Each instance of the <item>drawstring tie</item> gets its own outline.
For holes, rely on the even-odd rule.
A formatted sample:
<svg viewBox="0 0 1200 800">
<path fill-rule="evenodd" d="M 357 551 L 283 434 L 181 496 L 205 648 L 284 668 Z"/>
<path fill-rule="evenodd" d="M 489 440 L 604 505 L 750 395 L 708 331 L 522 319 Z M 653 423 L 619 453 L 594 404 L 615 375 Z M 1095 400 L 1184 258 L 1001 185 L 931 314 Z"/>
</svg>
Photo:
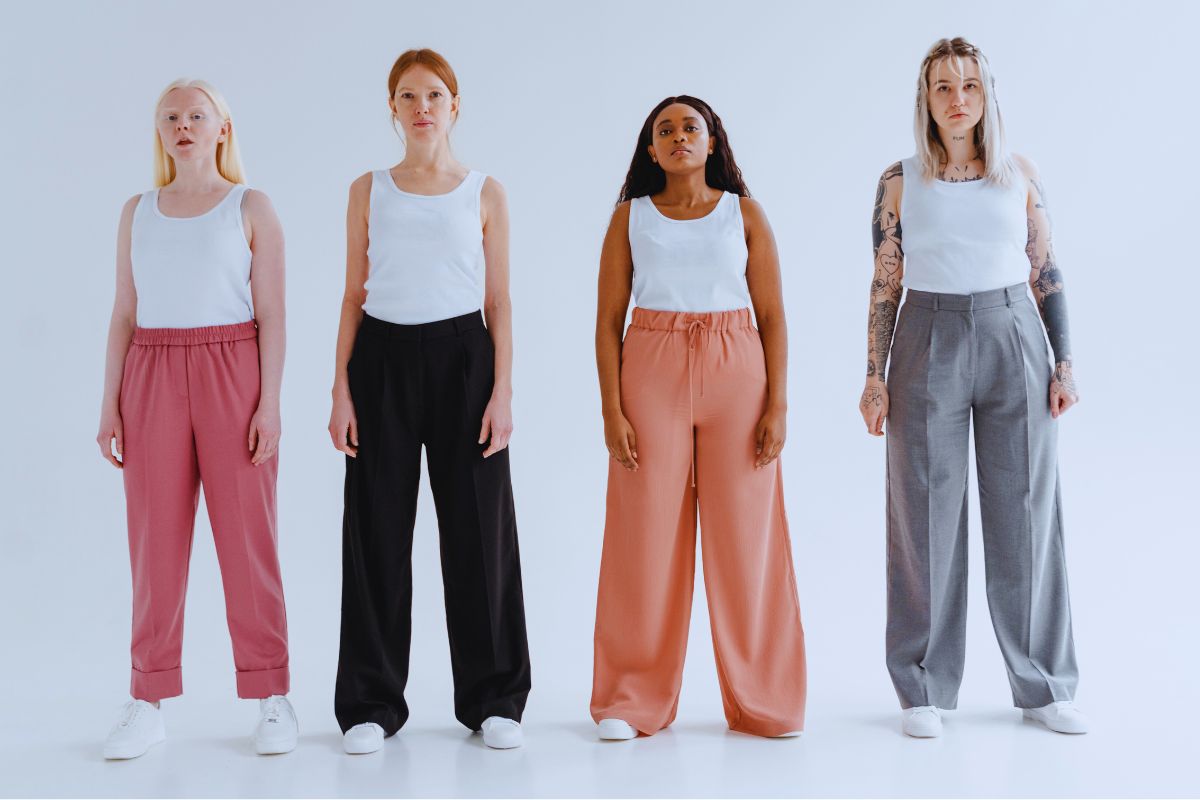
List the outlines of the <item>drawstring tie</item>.
<svg viewBox="0 0 1200 800">
<path fill-rule="evenodd" d="M 700 358 L 700 397 L 704 396 L 704 364 L 706 359 L 708 339 L 701 334 L 709 328 L 702 319 L 693 319 L 688 325 L 687 329 L 688 339 L 689 431 L 690 451 L 690 482 L 692 487 L 696 487 L 695 476 L 695 430 L 693 387 L 694 354 L 697 336 L 699 336 L 702 350 Z"/>
</svg>

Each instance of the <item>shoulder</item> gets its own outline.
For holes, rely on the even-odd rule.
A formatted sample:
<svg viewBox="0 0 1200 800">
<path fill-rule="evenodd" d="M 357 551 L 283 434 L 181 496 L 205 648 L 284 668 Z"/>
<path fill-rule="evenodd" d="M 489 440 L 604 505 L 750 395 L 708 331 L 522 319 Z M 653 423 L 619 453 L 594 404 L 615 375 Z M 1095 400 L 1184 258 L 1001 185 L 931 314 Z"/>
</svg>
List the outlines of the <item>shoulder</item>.
<svg viewBox="0 0 1200 800">
<path fill-rule="evenodd" d="M 244 192 L 242 200 L 242 208 L 248 214 L 252 215 L 269 213 L 273 213 L 273 207 L 269 197 L 264 191 L 248 188 Z"/>
<path fill-rule="evenodd" d="M 886 182 L 898 178 L 903 178 L 904 172 L 904 161 L 900 160 L 893 163 L 884 170 L 881 175 L 881 181 Z"/>
<path fill-rule="evenodd" d="M 1020 173 L 1026 178 L 1030 180 L 1037 180 L 1039 177 L 1039 172 L 1036 164 L 1029 158 L 1023 155 L 1013 153 L 1011 156 Z"/>
<path fill-rule="evenodd" d="M 506 201 L 506 194 L 503 185 L 496 179 L 489 175 L 484 175 L 481 190 L 481 197 L 485 203 L 502 202 Z"/>
<path fill-rule="evenodd" d="M 144 195 L 140 193 L 129 198 L 123 205 L 121 215 L 123 220 L 131 218 Z"/>
<path fill-rule="evenodd" d="M 760 203 L 756 200 L 750 197 L 742 196 L 738 196 L 738 200 L 743 219 L 749 222 L 766 222 L 766 217 L 765 211 Z"/>
<path fill-rule="evenodd" d="M 373 172 L 369 171 L 356 178 L 351 184 L 350 189 L 350 197 L 360 196 L 364 197 L 369 195 L 373 182 Z"/>
</svg>

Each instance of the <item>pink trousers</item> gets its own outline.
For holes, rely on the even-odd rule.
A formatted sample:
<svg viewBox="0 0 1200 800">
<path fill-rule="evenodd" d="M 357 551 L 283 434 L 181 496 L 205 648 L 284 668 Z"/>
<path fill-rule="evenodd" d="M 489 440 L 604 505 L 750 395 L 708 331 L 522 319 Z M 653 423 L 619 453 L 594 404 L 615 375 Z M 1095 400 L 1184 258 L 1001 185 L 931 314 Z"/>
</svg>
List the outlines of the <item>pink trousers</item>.
<svg viewBox="0 0 1200 800">
<path fill-rule="evenodd" d="M 755 429 L 766 407 L 765 352 L 748 310 L 697 314 L 636 309 L 622 348 L 621 407 L 637 436 L 638 470 L 632 472 L 611 461 L 596 622 L 592 717 L 621 719 L 647 735 L 672 723 L 676 714 L 688 635 L 694 577 L 698 511 L 704 575 L 718 676 L 728 725 L 735 730 L 768 737 L 804 728 L 806 689 L 804 638 L 794 576 L 779 462 L 755 469 Z"/>
<path fill-rule="evenodd" d="M 131 695 L 149 702 L 182 694 L 181 659 L 185 595 L 199 489 L 202 482 L 222 576 L 239 696 L 252 699 L 287 693 L 289 680 L 285 605 L 276 546 L 276 493 L 277 457 L 254 467 L 247 442 L 250 423 L 259 403 L 260 372 L 255 323 L 188 329 L 136 329 L 126 358 L 120 402 L 124 436 L 124 473 L 133 587 L 132 662 Z"/>
</svg>

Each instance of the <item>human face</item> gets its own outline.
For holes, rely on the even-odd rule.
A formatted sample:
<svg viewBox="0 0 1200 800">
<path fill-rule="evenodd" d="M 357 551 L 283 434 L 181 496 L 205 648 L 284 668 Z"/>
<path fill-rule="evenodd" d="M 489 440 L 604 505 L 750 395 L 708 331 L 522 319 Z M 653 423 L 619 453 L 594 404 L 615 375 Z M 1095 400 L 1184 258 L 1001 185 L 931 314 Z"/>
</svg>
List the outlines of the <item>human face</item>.
<svg viewBox="0 0 1200 800">
<path fill-rule="evenodd" d="M 963 134 L 972 130 L 982 117 L 985 103 L 985 97 L 978 64 L 971 58 L 963 58 L 957 64 L 946 57 L 931 64 L 928 70 L 928 105 L 931 116 L 939 129 L 954 134 Z M 961 65 L 963 74 L 958 74 L 956 70 Z"/>
<path fill-rule="evenodd" d="M 651 132 L 650 157 L 667 172 L 682 173 L 704 168 L 707 158 L 713 151 L 714 140 L 710 137 L 707 124 L 695 108 L 681 103 L 674 103 L 663 109 L 656 118 Z"/>
<path fill-rule="evenodd" d="M 459 101 L 457 96 L 452 96 L 447 86 L 434 72 L 419 63 L 400 75 L 394 94 L 388 101 L 394 118 L 403 129 L 405 138 L 423 138 L 447 135 L 457 115 Z"/>
<path fill-rule="evenodd" d="M 231 128 L 229 121 L 221 118 L 207 95 L 199 88 L 177 88 L 168 93 L 158 108 L 156 128 L 164 149 L 175 161 L 184 161 L 215 158 L 217 144 L 226 141 Z"/>
</svg>

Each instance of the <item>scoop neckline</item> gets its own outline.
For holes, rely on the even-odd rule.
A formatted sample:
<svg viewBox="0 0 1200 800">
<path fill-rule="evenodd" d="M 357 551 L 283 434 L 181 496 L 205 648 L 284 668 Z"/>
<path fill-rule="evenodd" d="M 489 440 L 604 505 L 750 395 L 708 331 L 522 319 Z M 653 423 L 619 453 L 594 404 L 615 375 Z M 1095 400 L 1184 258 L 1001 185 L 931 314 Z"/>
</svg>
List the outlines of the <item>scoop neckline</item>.
<svg viewBox="0 0 1200 800">
<path fill-rule="evenodd" d="M 730 194 L 727 190 L 723 192 L 711 211 L 700 217 L 689 219 L 677 219 L 669 217 L 662 212 L 658 208 L 649 195 L 644 195 L 646 201 L 656 214 L 664 220 L 674 223 L 685 223 L 700 222 L 709 218 L 715 214 L 722 203 L 725 202 L 726 196 Z"/>
<path fill-rule="evenodd" d="M 153 207 L 154 212 L 160 217 L 167 220 L 180 220 L 184 221 L 198 219 L 211 215 L 227 201 L 238 188 L 241 184 L 235 183 L 218 202 L 209 209 L 197 215 L 187 216 L 182 217 L 167 215 L 160 210 L 159 205 L 159 196 L 163 187 L 159 187 L 154 190 Z"/>
<path fill-rule="evenodd" d="M 446 192 L 437 194 L 422 194 L 410 192 L 402 189 L 396 184 L 394 177 L 391 173 L 391 168 L 383 169 L 387 179 L 387 182 L 393 190 L 404 196 L 420 198 L 436 198 L 449 196 L 457 192 L 465 186 L 476 171 L 470 168 L 467 174 L 460 183 L 450 190 Z"/>
</svg>

